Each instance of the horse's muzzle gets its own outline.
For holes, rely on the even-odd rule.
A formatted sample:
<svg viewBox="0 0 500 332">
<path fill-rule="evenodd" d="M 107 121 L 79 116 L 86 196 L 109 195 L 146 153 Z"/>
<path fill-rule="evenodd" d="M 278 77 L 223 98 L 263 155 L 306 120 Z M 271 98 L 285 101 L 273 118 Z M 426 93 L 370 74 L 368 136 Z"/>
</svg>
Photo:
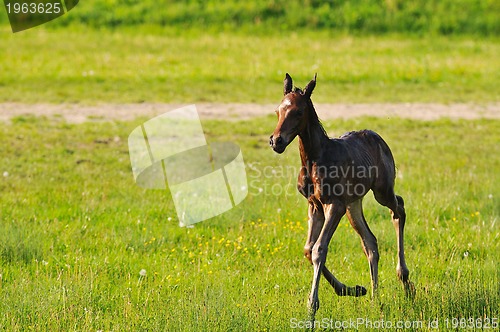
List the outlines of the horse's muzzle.
<svg viewBox="0 0 500 332">
<path fill-rule="evenodd" d="M 274 151 L 280 154 L 284 152 L 287 145 L 281 136 L 279 136 L 275 138 L 271 134 L 269 143 L 271 147 L 272 147 Z"/>
</svg>

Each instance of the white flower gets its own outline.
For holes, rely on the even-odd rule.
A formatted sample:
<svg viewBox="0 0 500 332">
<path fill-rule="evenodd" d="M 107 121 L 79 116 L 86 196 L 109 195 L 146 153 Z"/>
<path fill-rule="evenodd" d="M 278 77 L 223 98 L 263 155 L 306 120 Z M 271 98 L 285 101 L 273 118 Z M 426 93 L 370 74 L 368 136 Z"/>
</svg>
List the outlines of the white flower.
<svg viewBox="0 0 500 332">
<path fill-rule="evenodd" d="M 147 273 L 145 269 L 141 269 L 139 272 L 139 274 L 141 277 L 145 277 Z"/>
<path fill-rule="evenodd" d="M 6 171 L 3 172 L 3 177 L 8 177 L 9 175 L 10 174 Z"/>
</svg>

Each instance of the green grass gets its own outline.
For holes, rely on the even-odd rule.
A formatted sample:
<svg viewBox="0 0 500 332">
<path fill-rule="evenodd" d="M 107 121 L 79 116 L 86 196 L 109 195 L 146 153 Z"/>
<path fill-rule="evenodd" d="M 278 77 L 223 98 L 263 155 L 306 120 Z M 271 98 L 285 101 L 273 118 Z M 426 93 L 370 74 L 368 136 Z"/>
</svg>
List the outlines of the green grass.
<svg viewBox="0 0 500 332">
<path fill-rule="evenodd" d="M 275 155 L 267 145 L 267 139 L 275 124 L 275 117 L 269 117 L 237 122 L 205 121 L 204 128 L 210 141 L 233 141 L 241 146 L 247 166 L 250 194 L 238 207 L 218 217 L 196 224 L 194 228 L 179 228 L 169 192 L 141 189 L 134 184 L 130 168 L 127 144 L 128 133 L 145 119 L 128 122 L 91 122 L 69 125 L 59 118 L 42 118 L 27 116 L 13 119 L 11 124 L 3 124 L 0 149 L 0 330 L 96 331 L 149 330 L 280 331 L 290 329 L 292 319 L 303 321 L 307 316 L 306 302 L 313 271 L 301 254 L 306 235 L 306 201 L 292 189 L 297 175 L 293 172 L 272 176 L 269 172 L 280 165 L 297 166 L 299 161 L 296 142 L 282 155 Z M 324 127 L 334 136 L 353 129 L 371 128 L 379 132 L 391 146 L 398 166 L 397 192 L 405 198 L 408 216 L 406 237 L 407 261 L 418 293 L 413 301 L 406 299 L 395 275 L 396 245 L 388 211 L 375 203 L 371 195 L 365 201 L 366 217 L 379 242 L 381 252 L 379 298 L 338 298 L 323 279 L 320 286 L 321 307 L 316 317 L 340 322 L 365 318 L 375 321 L 424 321 L 423 331 L 429 322 L 437 319 L 442 330 L 446 330 L 446 319 L 499 318 L 499 203 L 500 157 L 499 144 L 500 120 L 459 121 L 443 120 L 432 122 L 397 119 L 360 118 L 327 122 Z M 344 218 L 331 243 L 328 263 L 339 279 L 349 284 L 369 285 L 368 267 L 357 236 Z M 292 184 L 286 192 L 279 192 L 288 183 Z M 268 177 L 261 178 L 256 175 L 265 171 Z M 139 275 L 141 269 L 148 271 L 145 277 Z"/>
<path fill-rule="evenodd" d="M 0 102 L 34 103 L 38 102 L 95 104 L 103 102 L 124 103 L 159 102 L 256 102 L 261 103 L 276 102 L 285 72 L 289 72 L 300 87 L 318 73 L 318 88 L 314 95 L 318 102 L 343 102 L 352 103 L 375 102 L 498 102 L 500 79 L 500 45 L 497 39 L 474 39 L 467 37 L 430 37 L 422 39 L 400 35 L 363 37 L 306 32 L 254 36 L 235 33 L 208 34 L 193 31 L 177 34 L 169 30 L 123 29 L 119 31 L 101 30 L 97 31 L 74 27 L 56 30 L 46 30 L 41 27 L 16 34 L 4 30 L 0 35 L 2 46 L 0 50 Z"/>
<path fill-rule="evenodd" d="M 195 27 L 205 30 L 220 31 L 229 31 L 240 30 L 263 33 L 310 29 L 315 30 L 332 30 L 344 32 L 369 34 L 394 33 L 451 35 L 449 34 L 465 34 L 481 36 L 498 34 L 500 30 L 499 16 L 500 8 L 497 0 L 415 0 L 410 2 L 402 0 L 350 0 L 302 0 L 298 1 L 276 0 L 259 0 L 248 2 L 229 0 L 224 1 L 210 0 L 201 1 L 185 0 L 141 1 L 87 0 L 81 1 L 69 14 L 49 24 L 57 28 L 78 23 L 95 28 L 113 28 L 134 27 L 146 25 L 174 27 L 179 30 Z M 0 23 L 7 23 L 7 16 L 0 11 Z"/>
</svg>

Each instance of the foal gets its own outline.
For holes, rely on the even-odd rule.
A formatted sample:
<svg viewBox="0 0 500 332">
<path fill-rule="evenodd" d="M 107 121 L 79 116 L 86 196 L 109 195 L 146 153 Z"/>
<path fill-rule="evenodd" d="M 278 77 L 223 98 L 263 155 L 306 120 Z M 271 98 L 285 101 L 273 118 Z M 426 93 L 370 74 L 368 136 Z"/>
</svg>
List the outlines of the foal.
<svg viewBox="0 0 500 332">
<path fill-rule="evenodd" d="M 397 275 L 408 293 L 413 287 L 409 280 L 409 271 L 405 262 L 403 242 L 403 233 L 406 217 L 403 198 L 394 194 L 395 168 L 393 156 L 386 142 L 375 132 L 367 130 L 349 132 L 337 139 L 330 139 L 321 125 L 310 97 L 316 84 L 316 75 L 303 90 L 296 88 L 292 89 L 292 79 L 287 73 L 284 82 L 284 97 L 276 112 L 278 116 L 278 124 L 270 138 L 270 144 L 274 151 L 281 154 L 295 137 L 299 135 L 299 148 L 302 166 L 298 178 L 298 190 L 309 202 L 308 214 L 309 218 L 307 239 L 304 249 L 304 254 L 314 267 L 314 275 L 308 305 L 313 317 L 319 306 L 318 289 L 321 272 L 339 296 L 361 296 L 366 294 L 366 290 L 363 286 L 348 287 L 335 278 L 325 265 L 329 243 L 343 215 L 346 214 L 352 226 L 361 238 L 362 246 L 369 263 L 372 287 L 372 295 L 376 292 L 378 281 L 378 264 L 379 256 L 376 238 L 369 228 L 363 214 L 362 200 L 368 191 L 372 190 L 377 201 L 391 210 L 392 220 L 397 235 L 398 253 Z"/>
</svg>

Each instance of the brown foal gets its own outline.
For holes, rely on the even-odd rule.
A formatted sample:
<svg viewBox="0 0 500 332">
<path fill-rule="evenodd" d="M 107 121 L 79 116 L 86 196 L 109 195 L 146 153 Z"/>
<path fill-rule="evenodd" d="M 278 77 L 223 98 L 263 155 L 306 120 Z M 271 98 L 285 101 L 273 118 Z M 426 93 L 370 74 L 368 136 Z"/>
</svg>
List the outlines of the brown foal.
<svg viewBox="0 0 500 332">
<path fill-rule="evenodd" d="M 328 137 L 319 120 L 311 100 L 311 95 L 316 84 L 316 75 L 303 90 L 293 87 L 292 79 L 287 73 L 284 82 L 284 97 L 276 112 L 278 116 L 278 123 L 270 139 L 270 144 L 274 151 L 281 154 L 297 135 L 299 139 L 299 149 L 302 166 L 298 178 L 298 190 L 308 201 L 308 230 L 304 253 L 313 266 L 314 274 L 308 303 L 312 318 L 319 307 L 318 290 L 321 272 L 333 287 L 336 293 L 341 296 L 361 296 L 366 294 L 366 289 L 361 286 L 349 287 L 337 280 L 325 265 L 329 243 L 342 217 L 346 214 L 352 226 L 360 236 L 363 249 L 369 263 L 372 287 L 372 297 L 376 291 L 378 283 L 378 266 L 379 256 L 377 240 L 371 231 L 363 215 L 362 200 L 369 190 L 373 191 L 375 199 L 382 205 L 390 209 L 397 236 L 398 254 L 397 275 L 408 294 L 415 290 L 409 279 L 409 271 L 405 262 L 403 233 L 406 217 L 403 198 L 394 193 L 395 171 L 395 163 L 389 147 L 377 133 L 367 130 L 349 132 L 338 138 L 332 139 Z"/>
</svg>

